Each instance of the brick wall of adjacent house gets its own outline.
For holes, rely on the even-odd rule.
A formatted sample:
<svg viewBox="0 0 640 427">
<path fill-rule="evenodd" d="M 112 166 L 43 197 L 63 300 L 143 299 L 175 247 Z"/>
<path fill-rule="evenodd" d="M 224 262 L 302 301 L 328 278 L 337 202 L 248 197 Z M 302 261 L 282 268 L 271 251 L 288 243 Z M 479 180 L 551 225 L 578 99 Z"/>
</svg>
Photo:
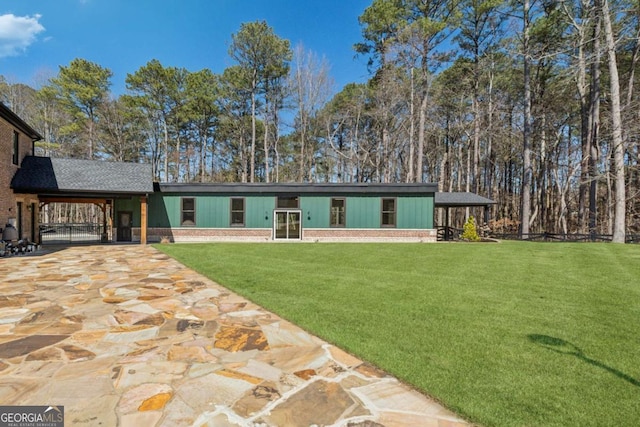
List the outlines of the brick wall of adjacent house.
<svg viewBox="0 0 640 427">
<path fill-rule="evenodd" d="M 22 202 L 22 227 L 23 237 L 31 238 L 31 234 L 32 226 L 37 226 L 37 224 L 31 224 L 31 212 L 29 208 L 33 202 L 37 211 L 38 205 L 37 195 L 14 194 L 10 187 L 11 180 L 20 166 L 13 164 L 13 139 L 14 131 L 18 132 L 19 144 L 19 165 L 26 155 L 32 155 L 32 142 L 30 138 L 21 132 L 0 116 L 0 228 L 4 228 L 10 218 L 16 218 L 16 225 L 18 220 L 17 218 L 18 202 Z"/>
<path fill-rule="evenodd" d="M 436 242 L 437 238 L 436 229 L 350 229 L 346 228 L 316 229 L 303 229 L 303 241 L 365 242 Z M 164 239 L 173 242 L 235 241 L 272 241 L 272 229 L 220 228 L 148 228 L 148 238 L 150 242 L 158 242 Z M 133 229 L 133 241 L 139 240 L 139 229 Z"/>
</svg>

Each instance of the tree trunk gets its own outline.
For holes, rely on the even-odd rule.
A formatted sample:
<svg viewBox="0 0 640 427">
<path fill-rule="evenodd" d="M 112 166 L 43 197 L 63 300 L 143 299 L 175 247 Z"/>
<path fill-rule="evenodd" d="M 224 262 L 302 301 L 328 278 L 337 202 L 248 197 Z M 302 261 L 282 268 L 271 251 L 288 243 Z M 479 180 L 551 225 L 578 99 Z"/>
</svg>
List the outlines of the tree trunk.
<svg viewBox="0 0 640 427">
<path fill-rule="evenodd" d="M 608 4 L 608 0 L 602 0 L 602 19 L 603 19 L 610 78 L 611 106 L 612 132 L 612 138 L 614 162 L 613 167 L 614 167 L 613 174 L 615 178 L 615 185 L 613 233 L 613 243 L 625 243 L 626 223 L 626 206 L 624 156 L 624 148 L 622 136 L 622 128 L 620 98 L 620 91 L 614 35 L 613 33 L 610 13 Z"/>
<path fill-rule="evenodd" d="M 251 140 L 250 163 L 250 181 L 251 183 L 255 182 L 255 157 L 256 135 L 256 87 L 255 76 L 252 87 L 251 100 L 251 107 L 252 115 L 251 113 L 252 136 Z"/>
<path fill-rule="evenodd" d="M 410 119 L 409 142 L 409 162 L 408 173 L 406 181 L 410 183 L 415 181 L 415 155 L 414 138 L 415 126 L 414 103 L 415 96 L 414 79 L 414 70 L 412 65 L 410 72 L 410 114 L 409 121 Z"/>
<path fill-rule="evenodd" d="M 246 156 L 246 151 L 244 133 L 242 132 L 240 136 L 239 144 L 239 148 L 241 165 L 242 170 L 241 171 L 242 176 L 241 181 L 243 183 L 247 183 L 248 181 L 247 161 Z"/>
<path fill-rule="evenodd" d="M 416 173 L 416 182 L 423 183 L 423 172 L 425 137 L 426 116 L 426 112 L 428 100 L 428 96 L 425 91 L 421 103 L 419 119 L 418 142 L 417 165 L 415 175 Z"/>
<path fill-rule="evenodd" d="M 175 165 L 175 169 L 174 182 L 179 182 L 180 180 L 180 150 L 181 146 L 179 133 L 179 129 L 176 128 L 176 142 Z"/>
<path fill-rule="evenodd" d="M 306 107 L 304 101 L 304 93 L 303 86 L 304 84 L 302 74 L 302 68 L 300 63 L 301 59 L 296 62 L 296 85 L 298 100 L 298 109 L 300 132 L 300 146 L 299 177 L 299 182 L 305 182 L 305 152 L 306 142 L 307 116 Z M 298 56 L 302 57 L 302 51 Z"/>
<path fill-rule="evenodd" d="M 594 58 L 591 68 L 591 73 L 592 77 L 591 86 L 589 116 L 589 159 L 588 166 L 590 182 L 589 185 L 589 232 L 593 239 L 597 233 L 597 204 L 598 182 L 598 166 L 599 152 L 598 143 L 600 123 L 600 68 L 601 56 L 600 37 L 601 23 L 600 12 L 596 7 L 596 20 L 594 28 L 593 46 Z"/>
<path fill-rule="evenodd" d="M 163 120 L 163 126 L 164 148 L 165 155 L 164 160 L 164 176 L 165 182 L 169 182 L 168 165 L 168 154 L 169 156 L 168 149 L 168 128 L 166 120 L 166 116 Z"/>
<path fill-rule="evenodd" d="M 200 172 L 199 174 L 200 182 L 204 182 L 205 171 L 206 163 L 205 159 L 206 155 L 206 151 L 207 131 L 200 131 L 199 158 L 199 166 Z M 213 157 L 213 152 L 212 155 Z"/>
<path fill-rule="evenodd" d="M 88 118 L 89 122 L 88 126 L 89 150 L 89 159 L 92 160 L 94 159 L 94 133 L 95 119 L 94 117 L 91 113 Z"/>
<path fill-rule="evenodd" d="M 488 122 L 487 126 L 488 130 L 487 135 L 487 141 L 485 165 L 485 192 L 487 190 L 488 198 L 492 199 L 497 192 L 497 187 L 494 191 L 494 173 L 495 163 L 493 147 L 493 93 L 494 71 L 494 64 L 492 58 L 492 62 L 490 72 L 488 92 Z M 496 207 L 494 204 L 491 208 L 491 217 L 495 217 Z"/>
<path fill-rule="evenodd" d="M 472 177 L 472 184 L 473 192 L 478 193 L 479 188 L 480 158 L 480 134 L 481 130 L 480 125 L 480 86 L 479 77 L 480 73 L 479 64 L 480 53 L 477 44 L 474 50 L 474 89 L 472 105 L 474 126 L 473 135 L 473 154 Z"/>
<path fill-rule="evenodd" d="M 269 167 L 269 144 L 268 140 L 269 136 L 269 127 L 268 114 L 265 113 L 264 130 L 263 146 L 264 154 L 265 180 L 266 184 L 270 182 L 270 178 L 269 176 L 270 172 Z M 268 105 L 265 107 L 268 112 Z"/>
<path fill-rule="evenodd" d="M 579 189 L 578 216 L 578 227 L 580 234 L 586 231 L 588 219 L 587 208 L 588 192 L 590 185 L 590 181 L 593 177 L 590 176 L 589 164 L 591 151 L 590 128 L 590 99 L 587 82 L 587 65 L 585 55 L 585 28 L 579 28 L 580 33 L 580 37 L 578 49 L 578 68 L 577 87 L 580 98 L 581 138 L 581 173 Z"/>
<path fill-rule="evenodd" d="M 531 202 L 530 198 L 532 174 L 531 155 L 530 139 L 531 137 L 531 88 L 529 41 L 530 36 L 529 9 L 530 5 L 529 0 L 525 0 L 523 14 L 524 18 L 523 41 L 524 71 L 524 117 L 523 140 L 523 173 L 521 191 L 521 219 L 520 234 L 523 239 L 529 232 L 529 226 L 531 206 Z"/>
</svg>

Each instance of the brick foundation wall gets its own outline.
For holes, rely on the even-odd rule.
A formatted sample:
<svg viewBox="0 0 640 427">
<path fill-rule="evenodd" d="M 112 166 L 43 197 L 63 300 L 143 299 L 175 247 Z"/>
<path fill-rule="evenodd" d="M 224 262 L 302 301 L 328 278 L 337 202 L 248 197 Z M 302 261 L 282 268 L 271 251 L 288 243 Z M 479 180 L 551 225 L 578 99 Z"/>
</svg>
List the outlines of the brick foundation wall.
<svg viewBox="0 0 640 427">
<path fill-rule="evenodd" d="M 337 228 L 329 229 L 303 229 L 303 240 L 333 242 L 345 241 L 358 242 L 437 242 L 437 233 L 435 229 L 397 229 L 393 228 L 373 229 L 359 229 Z"/>
<path fill-rule="evenodd" d="M 316 242 L 437 242 L 436 229 L 422 229 L 418 230 L 400 229 L 337 229 L 303 229 L 303 241 Z M 272 241 L 272 229 L 227 228 L 223 229 L 215 228 L 148 228 L 148 242 L 157 242 L 166 237 L 172 242 L 238 241 L 252 241 L 257 242 Z M 133 240 L 139 242 L 140 228 L 133 228 Z"/>
<path fill-rule="evenodd" d="M 195 242 L 218 241 L 267 241 L 271 240 L 271 229 L 232 228 L 227 229 L 213 228 L 148 228 L 148 242 L 158 242 L 167 237 L 171 242 Z M 133 229 L 134 239 L 139 239 L 139 229 Z"/>
</svg>

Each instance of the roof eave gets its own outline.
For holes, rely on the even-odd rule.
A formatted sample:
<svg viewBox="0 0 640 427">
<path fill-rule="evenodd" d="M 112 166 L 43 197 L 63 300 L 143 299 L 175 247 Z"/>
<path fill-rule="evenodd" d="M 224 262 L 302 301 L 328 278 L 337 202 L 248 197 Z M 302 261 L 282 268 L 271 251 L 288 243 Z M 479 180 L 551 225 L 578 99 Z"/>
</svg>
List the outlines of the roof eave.
<svg viewBox="0 0 640 427">
<path fill-rule="evenodd" d="M 480 202 L 464 203 L 466 202 L 454 203 L 442 203 L 434 202 L 434 206 L 437 207 L 481 207 L 496 204 L 496 202 L 492 201 L 485 202 L 487 203 Z"/>
<path fill-rule="evenodd" d="M 99 196 L 103 197 L 116 196 L 146 196 L 154 191 L 121 191 L 89 190 L 85 189 L 79 190 L 60 189 L 16 188 L 12 188 L 16 194 L 38 194 L 39 196 L 50 197 L 63 197 L 67 196 L 82 197 L 92 197 Z"/>
<path fill-rule="evenodd" d="M 0 102 L 0 115 L 11 124 L 27 135 L 34 142 L 44 138 L 34 129 L 10 109 Z"/>
<path fill-rule="evenodd" d="M 221 184 L 199 183 L 190 184 L 186 183 L 156 183 L 155 187 L 157 191 L 168 193 L 180 193 L 241 194 L 428 194 L 437 192 L 437 186 L 431 183 L 419 184 L 338 184 L 334 183 L 322 184 L 286 183 L 267 184 L 263 183 L 227 183 Z"/>
</svg>

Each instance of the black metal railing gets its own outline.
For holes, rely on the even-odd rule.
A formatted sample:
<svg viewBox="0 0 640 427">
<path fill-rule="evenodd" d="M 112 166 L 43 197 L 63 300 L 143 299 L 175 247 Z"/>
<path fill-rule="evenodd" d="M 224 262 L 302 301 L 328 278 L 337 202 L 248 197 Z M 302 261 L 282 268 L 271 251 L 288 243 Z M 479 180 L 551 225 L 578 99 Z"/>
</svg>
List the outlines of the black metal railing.
<svg viewBox="0 0 640 427">
<path fill-rule="evenodd" d="M 103 224 L 95 223 L 50 223 L 48 224 L 41 224 L 39 228 L 40 242 L 43 244 L 59 244 L 92 243 L 98 243 L 106 241 L 107 236 L 105 228 Z"/>
<path fill-rule="evenodd" d="M 557 242 L 612 242 L 612 234 L 589 234 L 567 233 L 530 233 L 522 235 L 518 233 L 494 233 L 488 232 L 481 235 L 489 238 L 503 240 L 519 240 L 534 241 Z M 442 241 L 454 241 L 459 240 L 463 230 L 458 228 L 439 226 L 437 229 L 437 240 Z M 640 243 L 640 234 L 626 234 L 626 243 Z"/>
<path fill-rule="evenodd" d="M 460 236 L 464 230 L 456 228 L 443 226 L 439 226 L 437 229 L 437 241 L 455 241 L 460 239 Z"/>
<path fill-rule="evenodd" d="M 489 233 L 489 237 L 497 239 L 508 240 L 546 241 L 547 242 L 611 242 L 614 237 L 610 234 L 590 234 L 568 233 L 548 233 L 530 233 L 521 235 L 517 233 Z M 626 234 L 626 243 L 640 243 L 640 234 Z"/>
</svg>

